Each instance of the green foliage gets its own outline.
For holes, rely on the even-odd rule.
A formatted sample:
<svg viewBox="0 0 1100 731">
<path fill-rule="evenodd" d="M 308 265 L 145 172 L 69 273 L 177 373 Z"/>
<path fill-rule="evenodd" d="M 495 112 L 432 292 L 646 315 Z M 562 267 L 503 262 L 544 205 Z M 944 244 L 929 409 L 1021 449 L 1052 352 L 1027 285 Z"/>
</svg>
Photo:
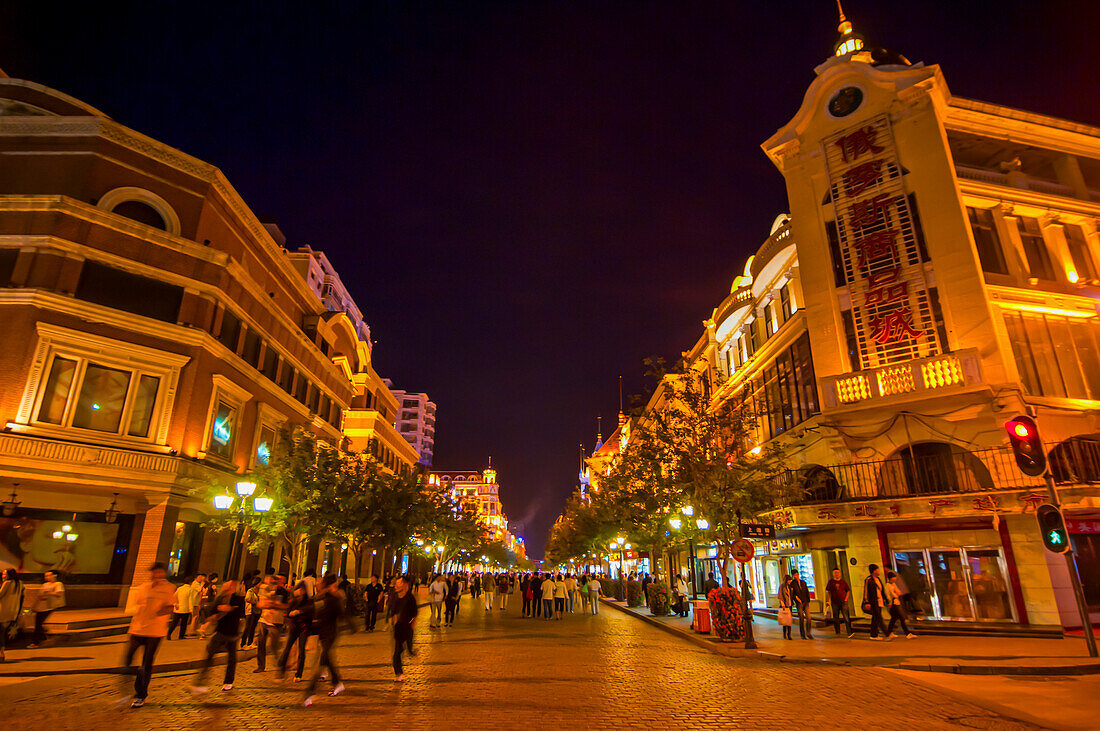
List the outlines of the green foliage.
<svg viewBox="0 0 1100 731">
<path fill-rule="evenodd" d="M 292 570 L 301 575 L 305 549 L 311 539 L 324 538 L 347 542 L 353 556 L 369 545 L 383 550 L 395 558 L 402 552 L 413 549 L 415 537 L 432 546 L 434 558 L 446 562 L 486 540 L 473 508 L 456 504 L 445 489 L 424 485 L 418 475 L 396 475 L 386 470 L 368 451 L 360 453 L 330 446 L 305 429 L 281 430 L 267 465 L 258 465 L 252 478 L 258 485 L 256 496 L 272 498 L 272 507 L 266 514 L 246 509 L 243 518 L 249 530 L 250 551 L 258 552 L 270 544 L 280 545 L 291 560 Z M 242 516 L 236 509 L 212 516 L 207 523 L 215 530 L 235 528 Z M 210 501 L 225 488 L 208 486 L 197 491 L 204 501 Z"/>
</svg>

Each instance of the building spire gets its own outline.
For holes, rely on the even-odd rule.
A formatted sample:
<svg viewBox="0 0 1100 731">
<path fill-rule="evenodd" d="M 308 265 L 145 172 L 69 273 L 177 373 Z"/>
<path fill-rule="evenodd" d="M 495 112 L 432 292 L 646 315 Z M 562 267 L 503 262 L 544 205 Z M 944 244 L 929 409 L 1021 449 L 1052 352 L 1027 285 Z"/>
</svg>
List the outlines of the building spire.
<svg viewBox="0 0 1100 731">
<path fill-rule="evenodd" d="M 598 418 L 598 428 L 597 441 L 602 444 L 602 415 L 598 415 L 597 420 Z"/>
<path fill-rule="evenodd" d="M 839 17 L 839 22 L 837 28 L 839 34 L 836 42 L 834 45 L 834 52 L 836 56 L 846 56 L 864 49 L 864 38 L 859 34 L 854 32 L 853 25 L 846 17 L 841 4 L 841 0 L 836 0 Z"/>
</svg>

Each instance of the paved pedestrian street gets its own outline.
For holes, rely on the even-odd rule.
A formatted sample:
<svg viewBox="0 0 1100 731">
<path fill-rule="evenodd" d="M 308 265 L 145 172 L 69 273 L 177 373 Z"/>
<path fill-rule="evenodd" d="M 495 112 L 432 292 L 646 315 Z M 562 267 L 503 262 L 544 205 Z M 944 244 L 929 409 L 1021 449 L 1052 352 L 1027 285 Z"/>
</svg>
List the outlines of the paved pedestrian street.
<svg viewBox="0 0 1100 731">
<path fill-rule="evenodd" d="M 138 729 L 157 728 L 300 729 L 341 724 L 377 728 L 611 728 L 618 729 L 835 728 L 869 725 L 879 728 L 968 728 L 1011 729 L 1035 728 L 898 677 L 869 669 L 804 665 L 721 657 L 606 606 L 599 616 L 572 615 L 559 622 L 521 618 L 517 606 L 488 614 L 466 597 L 454 628 L 427 629 L 428 610 L 422 609 L 417 629 L 418 657 L 407 668 L 406 683 L 394 683 L 390 664 L 391 642 L 386 633 L 360 633 L 344 640 L 338 651 L 347 689 L 340 697 L 328 698 L 326 683 L 313 708 L 302 708 L 302 684 L 276 684 L 273 673 L 253 674 L 254 660 L 241 664 L 233 691 L 221 692 L 222 667 L 212 672 L 210 694 L 198 701 L 186 691 L 192 672 L 154 677 L 147 706 L 137 711 L 115 704 L 121 694 L 119 676 L 58 676 L 0 684 L 5 729 Z"/>
</svg>

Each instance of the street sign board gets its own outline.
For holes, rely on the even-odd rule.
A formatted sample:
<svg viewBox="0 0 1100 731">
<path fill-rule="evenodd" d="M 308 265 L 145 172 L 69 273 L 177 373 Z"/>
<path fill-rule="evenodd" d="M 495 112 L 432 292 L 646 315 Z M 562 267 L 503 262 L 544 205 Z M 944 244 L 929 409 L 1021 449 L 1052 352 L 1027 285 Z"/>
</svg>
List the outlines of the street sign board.
<svg viewBox="0 0 1100 731">
<path fill-rule="evenodd" d="M 741 539 L 733 543 L 731 549 L 731 556 L 737 561 L 741 563 L 746 563 L 753 559 L 755 551 L 754 546 L 747 540 Z"/>
<path fill-rule="evenodd" d="M 742 523 L 740 527 L 740 534 L 742 538 L 767 539 L 773 539 L 776 537 L 774 525 L 750 523 Z"/>
</svg>

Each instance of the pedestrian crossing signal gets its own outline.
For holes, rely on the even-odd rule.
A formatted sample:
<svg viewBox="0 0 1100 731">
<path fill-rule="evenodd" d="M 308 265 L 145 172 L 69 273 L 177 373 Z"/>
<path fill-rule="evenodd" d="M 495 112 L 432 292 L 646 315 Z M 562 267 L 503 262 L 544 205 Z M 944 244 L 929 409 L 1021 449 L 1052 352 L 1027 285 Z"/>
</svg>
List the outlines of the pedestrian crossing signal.
<svg viewBox="0 0 1100 731">
<path fill-rule="evenodd" d="M 1005 428 L 1019 468 L 1025 475 L 1034 476 L 1040 476 L 1045 472 L 1047 463 L 1038 429 L 1034 420 L 1028 416 L 1020 415 L 1006 422 Z"/>
<path fill-rule="evenodd" d="M 1044 545 L 1047 550 L 1055 553 L 1064 554 L 1070 550 L 1068 532 L 1061 511 L 1053 505 L 1045 504 L 1037 508 L 1036 516 L 1039 524 Z"/>
</svg>

